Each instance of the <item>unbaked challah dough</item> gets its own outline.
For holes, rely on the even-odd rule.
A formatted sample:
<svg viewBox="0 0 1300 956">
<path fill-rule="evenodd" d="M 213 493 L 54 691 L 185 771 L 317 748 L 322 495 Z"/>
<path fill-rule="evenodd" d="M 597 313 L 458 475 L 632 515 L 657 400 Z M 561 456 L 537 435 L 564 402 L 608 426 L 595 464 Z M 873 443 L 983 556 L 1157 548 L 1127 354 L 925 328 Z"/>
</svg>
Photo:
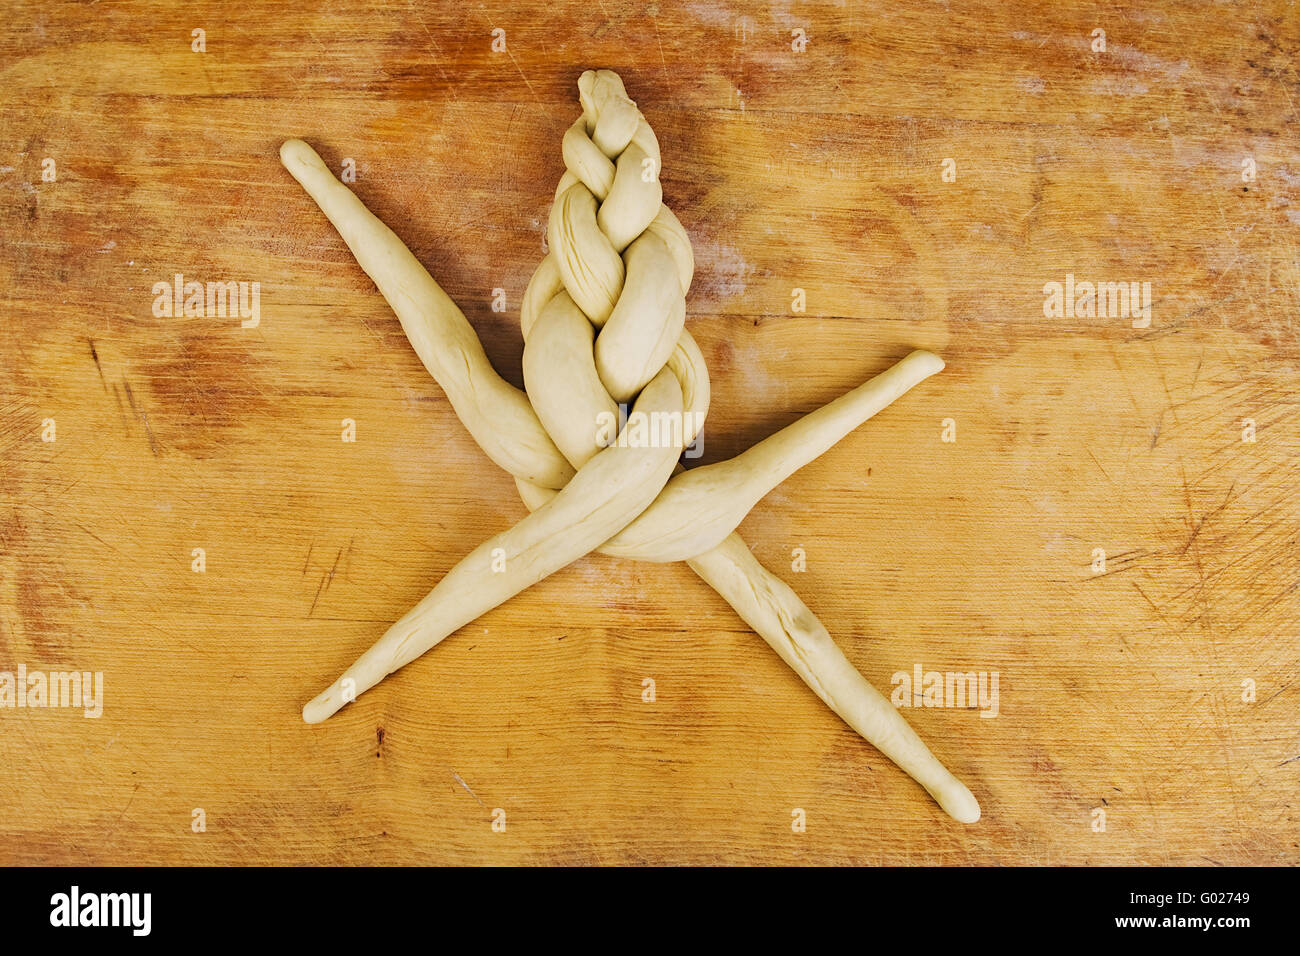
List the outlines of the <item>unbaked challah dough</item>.
<svg viewBox="0 0 1300 956">
<path fill-rule="evenodd" d="M 524 392 L 495 373 L 465 316 L 392 231 L 367 210 L 302 140 L 290 140 L 280 149 L 283 164 L 325 213 L 393 309 L 417 353 L 471 434 L 491 459 L 512 475 L 530 515 L 472 550 L 417 604 L 332 684 L 303 708 L 304 720 L 316 724 L 486 611 L 592 550 L 646 561 L 687 561 L 837 714 L 921 784 L 957 821 L 974 822 L 981 812 L 973 794 L 938 761 L 893 706 L 856 671 L 798 595 L 758 563 L 735 529 L 752 507 L 775 486 L 943 365 L 938 356 L 921 351 L 730 460 L 686 471 L 677 460 L 703 424 L 711 396 L 705 357 L 685 327 L 685 298 L 695 270 L 690 242 L 680 222 L 662 202 L 659 147 L 653 132 L 613 71 L 585 71 L 578 83 L 582 114 L 563 136 L 564 174 L 558 184 L 548 223 L 549 252 L 535 271 L 522 302 Z M 598 422 L 615 420 L 620 403 L 635 403 L 615 442 L 603 441 Z"/>
</svg>

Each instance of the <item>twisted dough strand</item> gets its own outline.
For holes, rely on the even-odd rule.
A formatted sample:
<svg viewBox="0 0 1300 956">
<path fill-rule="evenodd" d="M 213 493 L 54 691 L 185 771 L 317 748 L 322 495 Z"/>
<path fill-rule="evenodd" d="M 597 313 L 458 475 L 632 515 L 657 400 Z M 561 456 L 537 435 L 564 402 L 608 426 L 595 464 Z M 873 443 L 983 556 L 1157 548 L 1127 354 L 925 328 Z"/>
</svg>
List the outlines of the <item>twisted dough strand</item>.
<svg viewBox="0 0 1300 956">
<path fill-rule="evenodd" d="M 707 368 L 699 348 L 684 327 L 684 297 L 695 269 L 689 241 L 677 218 L 662 204 L 657 140 L 615 73 L 587 71 L 578 82 L 583 114 L 564 136 L 565 171 L 548 224 L 550 250 L 531 279 L 521 307 L 526 395 L 498 377 L 463 314 L 397 238 L 342 185 L 304 142 L 287 141 L 281 149 L 283 163 L 321 207 L 394 309 L 418 353 L 479 445 L 514 478 L 531 515 L 477 548 L 331 686 L 303 709 L 306 721 L 317 722 L 469 621 L 590 550 L 659 561 L 684 560 L 735 608 L 834 711 L 927 789 L 947 812 L 964 823 L 978 820 L 979 807 L 970 791 L 946 770 L 892 706 L 853 669 L 816 617 L 786 585 L 759 564 L 733 529 L 762 495 L 943 364 L 937 356 L 922 351 L 731 460 L 686 472 L 673 462 L 702 424 L 709 400 Z M 638 413 L 685 413 L 674 440 L 661 447 L 600 447 L 594 423 L 633 397 L 637 401 L 622 440 Z M 492 574 L 487 565 L 494 547 L 506 552 L 506 573 Z"/>
</svg>

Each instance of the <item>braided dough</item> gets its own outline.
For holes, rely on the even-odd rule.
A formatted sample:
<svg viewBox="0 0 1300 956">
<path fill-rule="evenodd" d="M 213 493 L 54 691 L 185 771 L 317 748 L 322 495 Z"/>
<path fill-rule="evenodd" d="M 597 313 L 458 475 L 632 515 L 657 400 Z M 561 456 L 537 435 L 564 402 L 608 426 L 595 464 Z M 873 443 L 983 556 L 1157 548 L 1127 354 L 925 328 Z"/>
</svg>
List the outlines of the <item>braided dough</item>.
<svg viewBox="0 0 1300 956">
<path fill-rule="evenodd" d="M 283 143 L 281 161 L 320 207 L 394 310 L 418 355 L 480 447 L 513 477 L 530 515 L 477 547 L 331 685 L 302 709 L 306 722 L 319 722 L 486 611 L 592 550 L 646 561 L 687 561 L 840 717 L 922 785 L 953 818 L 968 823 L 978 820 L 980 809 L 971 792 L 938 761 L 893 706 L 852 667 L 823 626 L 791 589 L 759 564 L 734 530 L 753 506 L 775 486 L 943 365 L 938 356 L 921 351 L 730 460 L 686 471 L 677 461 L 704 421 L 711 391 L 703 354 L 685 327 L 685 298 L 695 270 L 690 243 L 680 222 L 662 202 L 657 139 L 615 72 L 585 71 L 578 83 L 582 114 L 563 137 L 564 174 L 556 190 L 548 225 L 549 250 L 530 281 L 521 306 L 525 394 L 498 376 L 464 315 L 398 238 L 334 177 L 316 153 L 300 139 Z M 602 443 L 598 422 L 616 420 L 618 403 L 636 402 L 615 443 Z M 665 421 L 679 427 L 657 430 L 645 424 Z M 504 552 L 504 572 L 492 567 Z"/>
</svg>

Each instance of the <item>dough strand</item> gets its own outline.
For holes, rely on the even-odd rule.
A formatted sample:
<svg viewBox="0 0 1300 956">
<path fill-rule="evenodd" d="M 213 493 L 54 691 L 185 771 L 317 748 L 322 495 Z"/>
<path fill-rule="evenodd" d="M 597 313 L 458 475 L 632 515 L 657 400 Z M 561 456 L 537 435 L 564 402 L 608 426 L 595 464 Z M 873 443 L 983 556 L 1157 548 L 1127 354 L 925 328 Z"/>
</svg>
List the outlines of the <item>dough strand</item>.
<svg viewBox="0 0 1300 956">
<path fill-rule="evenodd" d="M 973 794 L 944 767 L 896 710 L 848 661 L 819 620 L 787 585 L 758 563 L 734 529 L 764 494 L 945 364 L 939 357 L 922 350 L 730 460 L 686 471 L 677 459 L 703 426 L 711 395 L 703 354 L 685 327 L 685 298 L 695 270 L 689 239 L 677 218 L 662 204 L 658 141 L 615 72 L 585 71 L 578 82 L 582 115 L 562 138 L 565 166 L 548 222 L 549 251 L 535 271 L 521 304 L 526 392 L 515 388 L 495 373 L 465 316 L 394 233 L 337 180 L 307 143 L 291 139 L 281 148 L 281 161 L 325 213 L 397 315 L 407 336 L 472 436 L 491 459 L 513 476 L 529 515 L 462 558 L 426 597 L 303 710 L 304 720 L 318 723 L 473 619 L 592 550 L 648 561 L 686 561 L 843 720 L 917 781 L 953 818 L 970 824 L 980 817 Z M 636 404 L 612 443 L 608 422 L 627 401 Z"/>
</svg>

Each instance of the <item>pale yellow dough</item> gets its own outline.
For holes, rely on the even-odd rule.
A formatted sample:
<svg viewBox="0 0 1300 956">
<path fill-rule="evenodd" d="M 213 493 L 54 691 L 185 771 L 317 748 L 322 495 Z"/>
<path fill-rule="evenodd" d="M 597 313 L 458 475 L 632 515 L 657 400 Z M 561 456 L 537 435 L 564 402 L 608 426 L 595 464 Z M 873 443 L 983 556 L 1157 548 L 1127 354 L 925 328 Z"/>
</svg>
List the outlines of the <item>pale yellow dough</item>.
<svg viewBox="0 0 1300 956">
<path fill-rule="evenodd" d="M 769 490 L 944 365 L 936 355 L 921 351 L 730 460 L 686 471 L 676 462 L 707 414 L 710 393 L 704 356 L 685 326 L 685 299 L 695 268 L 690 242 L 680 223 L 662 202 L 658 141 L 614 72 L 589 70 L 578 81 L 583 114 L 562 138 L 565 166 L 548 223 L 549 252 L 532 277 L 521 305 L 526 393 L 497 376 L 464 315 L 391 230 L 370 213 L 303 141 L 290 140 L 280 149 L 283 163 L 325 213 L 393 308 L 418 355 L 448 396 L 458 416 L 491 459 L 512 474 L 531 515 L 473 550 L 413 609 L 302 711 L 305 721 L 318 722 L 476 617 L 592 550 L 647 561 L 687 561 L 837 714 L 921 784 L 952 817 L 967 824 L 980 818 L 972 793 L 939 762 L 892 705 L 853 668 L 822 625 L 792 590 L 758 563 L 734 528 Z M 596 422 L 635 400 L 624 438 L 638 414 L 680 414 L 683 426 L 669 444 L 602 447 Z"/>
</svg>

